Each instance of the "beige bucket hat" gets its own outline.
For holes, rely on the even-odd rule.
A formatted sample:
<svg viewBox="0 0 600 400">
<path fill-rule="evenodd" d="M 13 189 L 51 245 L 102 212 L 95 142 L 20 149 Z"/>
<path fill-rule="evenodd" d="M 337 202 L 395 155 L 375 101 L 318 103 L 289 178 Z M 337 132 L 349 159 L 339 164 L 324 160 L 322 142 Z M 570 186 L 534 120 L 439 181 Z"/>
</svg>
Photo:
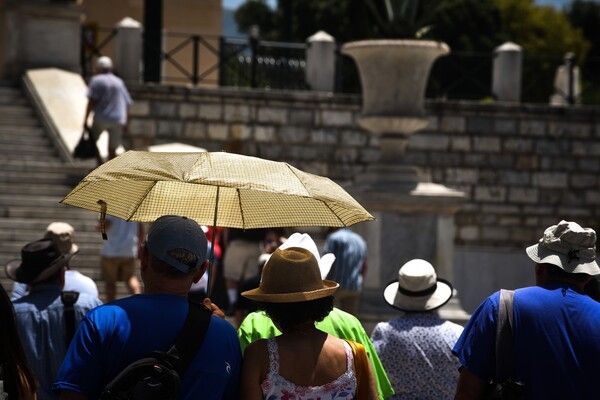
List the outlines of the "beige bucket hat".
<svg viewBox="0 0 600 400">
<path fill-rule="evenodd" d="M 578 223 L 562 220 L 556 225 L 551 226 L 546 229 L 543 236 L 537 244 L 528 247 L 526 250 L 527 255 L 535 262 L 541 264 L 545 263 L 555 265 L 569 273 L 583 273 L 591 275 L 600 275 L 600 269 L 595 261 L 596 253 L 595 248 L 596 238 L 596 234 L 594 230 L 590 228 L 583 228 Z"/>
<path fill-rule="evenodd" d="M 399 270 L 398 275 L 398 279 L 387 285 L 383 293 L 384 300 L 392 307 L 405 312 L 417 312 L 430 311 L 438 308 L 444 305 L 451 299 L 453 291 L 451 284 L 447 281 L 437 277 L 434 267 L 427 261 L 420 259 L 413 259 L 404 264 Z"/>
<path fill-rule="evenodd" d="M 267 303 L 283 303 L 309 301 L 333 295 L 339 285 L 335 282 L 322 279 L 318 261 L 309 250 L 297 246 L 285 249 L 277 249 L 271 256 L 263 269 L 259 287 L 242 293 L 243 296 L 252 300 Z"/>
<path fill-rule="evenodd" d="M 61 253 L 66 254 L 76 254 L 79 250 L 78 246 L 74 243 L 75 232 L 74 228 L 69 224 L 65 222 L 52 222 L 47 226 L 45 235 L 44 237 L 52 240 Z"/>
</svg>

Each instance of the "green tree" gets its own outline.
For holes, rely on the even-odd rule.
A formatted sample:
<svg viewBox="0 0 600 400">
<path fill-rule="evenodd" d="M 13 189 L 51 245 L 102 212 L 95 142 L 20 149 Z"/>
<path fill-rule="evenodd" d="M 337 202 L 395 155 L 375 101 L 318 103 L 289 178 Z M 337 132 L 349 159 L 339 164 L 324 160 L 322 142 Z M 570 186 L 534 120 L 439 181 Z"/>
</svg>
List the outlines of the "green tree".
<svg viewBox="0 0 600 400">
<path fill-rule="evenodd" d="M 533 0 L 496 0 L 502 22 L 502 30 L 508 39 L 522 46 L 524 51 L 523 96 L 524 101 L 546 102 L 553 91 L 553 82 L 556 69 L 563 61 L 564 55 L 568 52 L 573 52 L 579 62 L 585 59 L 589 46 L 589 42 L 585 40 L 581 31 L 572 27 L 566 14 L 550 6 L 543 6 L 535 5 Z"/>
<path fill-rule="evenodd" d="M 265 38 L 275 35 L 275 12 L 267 5 L 266 0 L 249 0 L 238 7 L 235 12 L 234 16 L 240 32 L 244 32 L 248 33 L 253 25 L 257 25 L 260 29 L 260 35 Z"/>
<path fill-rule="evenodd" d="M 590 104 L 600 104 L 600 4 L 590 1 L 576 0 L 565 10 L 572 25 L 582 31 L 583 35 L 590 43 L 590 48 L 587 58 L 583 61 L 581 65 L 583 85 L 582 102 Z"/>
</svg>

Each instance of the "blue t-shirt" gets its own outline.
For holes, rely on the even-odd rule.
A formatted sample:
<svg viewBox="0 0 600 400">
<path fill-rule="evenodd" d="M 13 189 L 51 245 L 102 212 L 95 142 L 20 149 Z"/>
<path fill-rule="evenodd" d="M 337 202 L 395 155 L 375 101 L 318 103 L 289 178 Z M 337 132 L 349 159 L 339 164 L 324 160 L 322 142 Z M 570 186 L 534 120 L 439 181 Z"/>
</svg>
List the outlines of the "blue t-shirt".
<svg viewBox="0 0 600 400">
<path fill-rule="evenodd" d="M 598 378 L 600 374 L 600 304 L 566 283 L 552 283 L 547 285 L 523 288 L 515 291 L 514 304 L 514 366 L 513 379 L 523 382 L 525 399 L 590 399 L 598 397 Z M 495 334 L 499 297 L 498 291 L 482 303 L 471 317 L 453 350 L 464 367 L 486 382 L 492 379 L 495 373 Z"/>
<path fill-rule="evenodd" d="M 104 387 L 123 369 L 132 362 L 144 357 L 154 350 L 167 351 L 174 343 L 177 336 L 184 324 L 188 310 L 188 300 L 180 296 L 163 294 L 141 294 L 118 300 L 97 308 L 88 314 L 82 322 L 65 357 L 57 376 L 53 389 L 58 390 L 64 389 L 82 393 L 91 398 L 98 398 Z M 241 361 L 241 351 L 235 328 L 226 320 L 213 316 L 203 343 L 183 377 L 178 399 L 237 399 Z"/>
</svg>

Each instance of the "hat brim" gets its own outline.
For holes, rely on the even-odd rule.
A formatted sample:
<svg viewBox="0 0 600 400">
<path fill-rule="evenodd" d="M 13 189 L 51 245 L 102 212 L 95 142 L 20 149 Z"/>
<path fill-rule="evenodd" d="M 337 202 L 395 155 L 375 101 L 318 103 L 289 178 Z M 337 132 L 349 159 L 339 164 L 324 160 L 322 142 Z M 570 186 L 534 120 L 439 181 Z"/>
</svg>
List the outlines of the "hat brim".
<svg viewBox="0 0 600 400">
<path fill-rule="evenodd" d="M 434 310 L 443 306 L 452 298 L 453 292 L 452 285 L 446 280 L 438 278 L 436 290 L 431 294 L 424 296 L 412 296 L 406 295 L 398 291 L 399 284 L 397 280 L 390 282 L 385 288 L 383 292 L 384 299 L 389 306 L 398 310 L 406 312 L 421 312 Z"/>
<path fill-rule="evenodd" d="M 62 267 L 66 266 L 75 253 L 70 253 L 68 254 L 63 254 L 58 258 L 47 268 L 40 272 L 35 278 L 30 281 L 19 280 L 17 277 L 19 269 L 23 267 L 23 264 L 20 259 L 11 260 L 6 264 L 5 269 L 6 276 L 10 279 L 17 282 L 29 284 L 34 284 L 43 281 L 47 279 L 55 273 Z"/>
<path fill-rule="evenodd" d="M 327 280 L 323 280 L 323 288 L 311 291 L 304 292 L 284 293 L 267 293 L 259 286 L 258 288 L 243 292 L 241 295 L 249 299 L 260 302 L 269 303 L 285 303 L 309 301 L 330 296 L 338 289 L 339 285 L 337 282 Z"/>
<path fill-rule="evenodd" d="M 595 260 L 588 262 L 583 262 L 580 260 L 571 260 L 570 262 L 566 255 L 560 254 L 547 249 L 539 244 L 535 244 L 526 248 L 526 252 L 530 259 L 539 264 L 552 264 L 564 270 L 569 273 L 584 273 L 590 275 L 600 275 L 600 268 Z M 578 261 L 577 263 L 573 261 Z"/>
</svg>

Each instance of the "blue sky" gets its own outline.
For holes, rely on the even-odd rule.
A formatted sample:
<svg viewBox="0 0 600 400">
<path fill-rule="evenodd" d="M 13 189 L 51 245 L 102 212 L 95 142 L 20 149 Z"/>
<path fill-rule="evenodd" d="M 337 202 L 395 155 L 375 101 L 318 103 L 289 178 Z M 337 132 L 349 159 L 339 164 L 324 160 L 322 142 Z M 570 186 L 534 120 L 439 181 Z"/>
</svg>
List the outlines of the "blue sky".
<svg viewBox="0 0 600 400">
<path fill-rule="evenodd" d="M 245 0 L 222 0 L 222 5 L 224 8 L 235 9 L 241 4 L 245 2 Z M 267 0 L 267 4 L 268 4 L 272 7 L 276 7 L 276 0 Z"/>
</svg>

